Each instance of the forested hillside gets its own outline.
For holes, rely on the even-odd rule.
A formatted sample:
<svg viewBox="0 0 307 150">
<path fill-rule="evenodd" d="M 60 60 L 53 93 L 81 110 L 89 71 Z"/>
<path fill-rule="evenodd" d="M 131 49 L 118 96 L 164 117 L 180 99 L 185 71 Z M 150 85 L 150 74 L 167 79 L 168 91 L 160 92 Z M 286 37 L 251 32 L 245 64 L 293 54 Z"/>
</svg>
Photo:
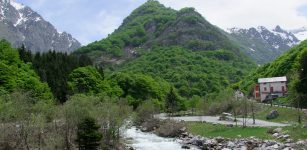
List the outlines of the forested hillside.
<svg viewBox="0 0 307 150">
<path fill-rule="evenodd" d="M 239 55 L 239 50 L 220 30 L 220 29 L 212 25 L 207 21 L 198 13 L 192 8 L 185 8 L 179 11 L 174 10 L 170 8 L 166 8 L 165 6 L 154 0 L 150 0 L 135 10 L 126 18 L 118 29 L 107 38 L 100 41 L 97 41 L 79 49 L 76 53 L 86 53 L 98 62 L 108 62 L 108 58 L 111 63 L 119 63 L 128 58 L 141 55 L 140 50 L 148 50 L 148 48 L 163 46 L 179 46 L 194 50 L 209 50 L 226 49 L 234 52 Z M 118 62 L 111 62 L 112 58 Z"/>
<path fill-rule="evenodd" d="M 26 63 L 31 63 L 33 68 L 38 75 L 42 81 L 48 83 L 54 96 L 58 101 L 62 103 L 67 100 L 67 96 L 72 93 L 69 88 L 67 83 L 69 74 L 76 68 L 91 65 L 93 64 L 91 60 L 87 56 L 83 55 L 78 56 L 74 55 L 70 55 L 66 53 L 62 52 L 49 51 L 45 53 L 38 53 L 32 54 L 30 50 L 28 50 L 23 46 L 18 49 L 19 54 L 21 59 Z"/>
<path fill-rule="evenodd" d="M 245 90 L 245 91 L 250 92 L 255 84 L 257 83 L 257 79 L 259 78 L 268 77 L 287 76 L 289 82 L 288 86 L 293 90 L 289 92 L 299 92 L 306 95 L 307 67 L 306 63 L 307 59 L 307 41 L 303 41 L 302 43 L 295 47 L 291 49 L 287 52 L 282 55 L 272 62 L 260 67 L 248 76 L 242 81 L 240 86 Z"/>
<path fill-rule="evenodd" d="M 5 93 L 12 92 L 16 90 L 22 90 L 26 91 L 30 93 L 31 97 L 42 100 L 48 100 L 53 98 L 52 94 L 50 91 L 50 89 L 46 83 L 41 82 L 39 77 L 32 68 L 32 66 L 33 65 L 24 63 L 19 57 L 18 51 L 17 50 L 12 48 L 10 44 L 6 41 L 1 39 L 0 44 L 0 90 L 2 94 Z"/>
<path fill-rule="evenodd" d="M 156 76 L 161 77 L 174 85 L 182 96 L 187 97 L 191 97 L 194 95 L 205 96 L 209 93 L 216 92 L 240 80 L 242 76 L 248 73 L 248 70 L 253 67 L 253 64 L 245 63 L 237 56 L 233 53 L 227 50 L 205 51 L 195 51 L 189 50 L 179 47 L 167 47 L 163 48 L 159 48 L 155 49 L 150 52 L 145 54 L 137 59 L 126 63 L 119 67 L 119 71 L 127 72 L 148 74 L 152 76 Z"/>
<path fill-rule="evenodd" d="M 97 41 L 79 49 L 76 54 L 85 54 L 93 59 L 94 63 L 104 66 L 105 69 L 117 72 L 124 72 L 141 73 L 152 76 L 157 76 L 173 84 L 178 90 L 181 96 L 190 97 L 194 95 L 205 96 L 209 93 L 216 92 L 238 81 L 251 70 L 256 66 L 248 57 L 241 53 L 239 47 L 234 43 L 218 28 L 212 25 L 192 8 L 185 8 L 179 11 L 168 8 L 158 2 L 159 1 L 150 0 L 132 12 L 123 22 L 119 28 L 105 39 Z"/>
</svg>

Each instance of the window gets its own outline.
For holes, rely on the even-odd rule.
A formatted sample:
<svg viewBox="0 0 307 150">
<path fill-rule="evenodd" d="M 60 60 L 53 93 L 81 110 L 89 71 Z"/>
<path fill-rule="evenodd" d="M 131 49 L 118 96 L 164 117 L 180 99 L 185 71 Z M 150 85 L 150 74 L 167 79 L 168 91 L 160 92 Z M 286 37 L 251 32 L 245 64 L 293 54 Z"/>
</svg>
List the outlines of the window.
<svg viewBox="0 0 307 150">
<path fill-rule="evenodd" d="M 264 87 L 264 91 L 267 91 L 267 89 L 268 88 Z"/>
<path fill-rule="evenodd" d="M 286 87 L 282 86 L 282 92 L 285 92 L 285 88 Z"/>
<path fill-rule="evenodd" d="M 274 88 L 272 87 L 270 87 L 270 91 L 271 93 L 274 92 Z"/>
</svg>

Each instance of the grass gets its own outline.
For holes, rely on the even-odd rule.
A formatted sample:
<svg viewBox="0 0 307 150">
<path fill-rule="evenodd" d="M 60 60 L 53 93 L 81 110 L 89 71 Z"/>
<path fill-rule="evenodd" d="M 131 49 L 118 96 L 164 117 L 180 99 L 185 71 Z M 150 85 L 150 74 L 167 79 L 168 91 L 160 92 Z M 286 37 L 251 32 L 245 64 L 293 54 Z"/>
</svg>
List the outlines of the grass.
<svg viewBox="0 0 307 150">
<path fill-rule="evenodd" d="M 266 115 L 270 113 L 273 110 L 277 110 L 279 114 L 280 115 L 276 118 L 268 121 L 274 122 L 287 123 L 294 123 L 298 121 L 298 113 L 296 109 L 284 108 L 273 106 L 273 107 L 262 105 L 262 109 L 258 112 L 257 112 L 255 117 L 258 119 L 265 120 L 266 120 Z M 303 113 L 301 113 L 302 115 L 303 117 Z"/>
<path fill-rule="evenodd" d="M 187 127 L 190 134 L 191 133 L 195 135 L 199 135 L 205 137 L 211 137 L 209 138 L 215 137 L 219 137 L 232 138 L 236 138 L 243 137 L 241 138 L 253 137 L 251 136 L 261 139 L 272 139 L 272 136 L 267 133 L 268 129 L 269 128 L 259 127 L 248 127 L 244 128 L 240 127 L 228 127 L 224 125 L 215 125 L 207 123 L 203 123 L 189 122 L 191 123 L 187 123 Z"/>
<path fill-rule="evenodd" d="M 303 139 L 307 139 L 307 130 L 306 128 L 302 128 L 302 126 L 300 125 L 295 125 L 293 126 L 285 127 L 284 126 L 283 131 L 285 134 L 289 134 L 292 139 L 297 140 Z"/>
<path fill-rule="evenodd" d="M 205 137 L 211 138 L 216 137 L 221 137 L 233 139 L 236 138 L 243 138 L 254 137 L 260 139 L 274 139 L 271 134 L 270 134 L 266 132 L 270 129 L 269 128 L 261 127 L 248 127 L 244 128 L 240 127 L 228 127 L 224 125 L 215 125 L 208 123 L 187 122 L 187 126 L 188 132 L 193 134 L 195 135 L 199 135 Z M 306 128 L 302 128 L 302 125 L 292 125 L 294 126 L 283 127 L 282 130 L 283 134 L 289 134 L 291 138 L 292 139 L 296 140 L 307 139 L 307 130 Z"/>
</svg>

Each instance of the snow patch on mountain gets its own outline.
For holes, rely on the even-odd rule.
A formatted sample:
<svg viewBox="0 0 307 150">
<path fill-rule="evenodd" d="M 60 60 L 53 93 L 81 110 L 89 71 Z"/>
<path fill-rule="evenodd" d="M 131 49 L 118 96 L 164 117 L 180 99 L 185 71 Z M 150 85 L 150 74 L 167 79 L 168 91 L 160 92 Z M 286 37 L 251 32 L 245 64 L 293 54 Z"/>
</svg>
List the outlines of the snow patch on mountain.
<svg viewBox="0 0 307 150">
<path fill-rule="evenodd" d="M 255 39 L 253 38 L 264 40 L 262 41 L 269 44 L 276 49 L 278 49 L 285 46 L 291 47 L 298 44 L 300 42 L 296 36 L 292 33 L 288 31 L 284 30 L 279 26 L 277 26 L 273 29 L 269 29 L 263 26 L 259 26 L 255 28 L 244 29 L 236 28 L 231 28 L 227 31 L 233 34 L 237 34 L 238 35 L 243 34 L 249 37 L 249 39 Z"/>
<path fill-rule="evenodd" d="M 20 10 L 25 8 L 26 7 L 22 4 L 16 2 L 12 0 L 11 2 L 10 0 L 10 4 L 17 10 Z"/>
<path fill-rule="evenodd" d="M 257 63 L 262 64 L 270 61 L 275 59 L 278 56 L 292 47 L 300 43 L 300 41 L 293 33 L 283 29 L 279 26 L 277 26 L 273 29 L 269 29 L 263 26 L 259 26 L 257 27 L 252 27 L 247 29 L 241 28 L 232 28 L 228 29 L 228 31 L 233 38 L 244 47 L 244 51 L 247 55 L 252 57 Z"/>
<path fill-rule="evenodd" d="M 252 48 L 248 48 L 252 51 L 254 52 L 257 51 Z"/>
</svg>

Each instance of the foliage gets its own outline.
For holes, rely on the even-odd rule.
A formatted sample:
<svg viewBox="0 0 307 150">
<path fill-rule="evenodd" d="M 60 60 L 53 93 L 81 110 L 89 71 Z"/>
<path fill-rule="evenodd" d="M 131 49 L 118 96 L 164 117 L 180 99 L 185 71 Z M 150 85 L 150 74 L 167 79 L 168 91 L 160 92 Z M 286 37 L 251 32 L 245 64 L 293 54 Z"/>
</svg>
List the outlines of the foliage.
<svg viewBox="0 0 307 150">
<path fill-rule="evenodd" d="M 122 25 L 105 39 L 98 41 L 92 43 L 79 49 L 74 53 L 90 56 L 97 64 L 102 65 L 112 71 L 147 75 L 161 78 L 174 85 L 181 96 L 191 98 L 194 94 L 203 97 L 209 93 L 216 92 L 238 81 L 249 71 L 256 66 L 240 52 L 238 47 L 234 44 L 223 34 L 221 30 L 211 24 L 192 8 L 185 8 L 179 11 L 167 8 L 155 0 L 151 0 L 135 10 L 123 21 Z M 129 98 L 133 98 L 132 102 L 135 107 L 139 104 L 140 99 L 144 99 L 148 95 L 141 94 L 141 98 L 132 93 Z M 127 90 L 123 89 L 124 93 L 124 97 L 128 97 Z"/>
<path fill-rule="evenodd" d="M 1 132 L 0 137 L 0 149 L 6 149 L 2 147 L 6 144 L 6 146 L 12 149 L 34 149 L 42 146 L 42 142 L 47 144 L 49 140 L 47 140 L 41 135 L 46 132 L 45 127 L 48 122 L 54 119 L 53 115 L 55 108 L 55 106 L 52 100 L 44 101 L 33 98 L 31 94 L 20 91 L 16 91 L 9 94 L 0 95 L 0 116 L 1 124 L 0 128 Z M 50 134 L 48 132 L 48 137 L 51 138 Z"/>
<path fill-rule="evenodd" d="M 14 93 L 0 95 L 0 118 L 1 122 L 0 131 L 1 131 L 0 138 L 0 148 L 6 147 L 10 147 L 13 149 L 72 149 L 77 147 L 78 124 L 80 133 L 86 133 L 84 135 L 90 137 L 93 130 L 86 130 L 84 127 L 84 120 L 91 118 L 95 119 L 97 127 L 102 135 L 102 141 L 99 140 L 99 149 L 110 149 L 110 147 L 115 147 L 118 143 L 120 135 L 119 128 L 124 127 L 126 120 L 129 116 L 131 109 L 124 100 L 105 99 L 104 97 L 77 95 L 72 96 L 69 100 L 62 105 L 55 105 L 50 101 L 40 101 L 33 105 L 33 99 L 29 93 L 17 92 L 12 92 Z M 87 131 L 91 132 L 86 135 Z"/>
<path fill-rule="evenodd" d="M 127 104 L 124 100 L 116 101 L 116 103 L 110 102 L 116 100 L 109 100 L 102 97 L 91 96 L 81 95 L 75 95 L 70 98 L 70 100 L 65 103 L 63 111 L 64 116 L 66 121 L 65 122 L 68 128 L 67 132 L 66 139 L 71 140 L 71 135 L 75 135 L 77 126 L 76 125 L 82 122 L 85 118 L 90 117 L 95 119 L 100 126 L 100 129 L 103 135 L 102 140 L 102 145 L 107 146 L 113 146 L 117 144 L 120 136 L 119 128 L 123 127 L 126 120 L 129 116 L 130 111 L 131 111 Z"/>
<path fill-rule="evenodd" d="M 11 92 L 17 89 L 22 89 L 30 92 L 31 96 L 37 100 L 39 99 L 44 100 L 52 99 L 52 95 L 49 88 L 47 84 L 40 81 L 40 79 L 32 69 L 30 64 L 26 64 L 19 59 L 19 55 L 17 50 L 13 49 L 10 44 L 6 41 L 1 39 L 0 44 L 0 84 L 0 89 L 6 91 Z"/>
<path fill-rule="evenodd" d="M 124 72 L 141 73 L 162 78 L 171 83 L 177 88 L 180 95 L 184 97 L 192 97 L 193 95 L 197 95 L 203 97 L 207 95 L 208 93 L 217 92 L 234 83 L 240 80 L 243 75 L 253 68 L 253 64 L 239 58 L 232 53 L 224 50 L 210 51 L 192 51 L 177 47 L 170 47 L 166 48 L 159 48 L 152 50 L 139 58 L 126 63 L 120 66 L 117 70 Z"/>
<path fill-rule="evenodd" d="M 67 82 L 69 73 L 70 73 L 75 69 L 79 67 L 87 66 L 88 65 L 92 65 L 91 61 L 87 56 L 83 55 L 78 56 L 74 55 L 70 55 L 66 53 L 51 51 L 42 54 L 38 53 L 32 55 L 30 51 L 25 49 L 25 47 L 21 46 L 23 47 L 19 48 L 20 59 L 27 63 L 27 62 L 31 62 L 33 64 L 33 68 L 40 77 L 42 81 L 47 82 L 54 96 L 58 101 L 62 103 L 66 101 L 69 94 L 69 88 Z"/>
<path fill-rule="evenodd" d="M 89 149 L 93 150 L 98 149 L 98 147 L 100 144 L 100 140 L 102 139 L 102 135 L 98 130 L 100 127 L 96 124 L 95 119 L 89 117 L 82 120 L 80 124 L 78 124 L 77 141 L 79 145 L 79 149 L 82 150 L 89 150 Z"/>
<path fill-rule="evenodd" d="M 70 86 L 74 93 L 93 93 L 97 94 L 98 93 L 102 90 L 103 84 L 103 79 L 101 75 L 99 73 L 94 67 L 89 66 L 87 67 L 81 67 L 74 70 L 72 72 L 69 76 L 68 84 Z"/>
<path fill-rule="evenodd" d="M 230 41 L 227 36 L 222 33 L 220 29 L 211 24 L 192 8 L 183 8 L 182 10 L 178 11 L 168 8 L 154 0 L 150 0 L 132 12 L 123 22 L 121 26 L 106 38 L 92 43 L 77 50 L 75 53 L 81 54 L 85 54 L 89 56 L 98 63 L 106 63 L 115 59 L 121 61 L 112 61 L 116 63 L 141 55 L 143 52 L 147 52 L 151 48 L 165 46 L 178 46 L 187 48 L 187 49 L 200 51 L 207 50 L 211 50 L 226 49 L 234 53 L 238 56 L 243 56 L 239 51 L 237 46 Z M 100 59 L 101 55 L 105 59 Z"/>
<path fill-rule="evenodd" d="M 152 100 L 151 102 L 150 100 L 146 101 L 139 106 L 136 111 L 136 115 L 135 120 L 134 119 L 135 124 L 139 125 L 147 121 L 153 120 L 154 119 L 154 115 L 158 112 L 160 108 L 155 106 L 155 105 Z"/>
<path fill-rule="evenodd" d="M 196 109 L 201 103 L 201 97 L 197 96 L 193 95 L 195 96 L 191 96 L 193 97 L 189 100 L 189 107 L 192 108 L 192 113 L 194 113 Z"/>
<path fill-rule="evenodd" d="M 263 66 L 258 68 L 252 73 L 242 80 L 240 84 L 240 88 L 243 89 L 246 93 L 250 93 L 257 82 L 257 78 L 270 77 L 287 76 L 288 79 L 290 79 L 289 82 L 290 88 L 290 91 L 299 92 L 296 90 L 302 89 L 304 88 L 295 89 L 291 89 L 292 88 L 298 88 L 297 84 L 307 81 L 303 79 L 305 75 L 305 69 L 302 71 L 303 68 L 306 67 L 305 60 L 307 48 L 307 41 L 303 41 L 302 43 L 297 46 L 291 49 L 290 50 L 279 57 L 274 61 Z M 298 77 L 293 77 L 293 74 L 299 74 L 299 79 L 296 78 Z M 304 91 L 303 93 L 300 94 L 304 94 Z M 293 83 L 296 82 L 298 83 Z M 296 93 L 291 93 L 294 94 Z"/>
<path fill-rule="evenodd" d="M 110 55 L 116 57 L 120 57 L 124 56 L 124 51 L 123 51 L 125 47 L 137 47 L 141 45 L 146 42 L 150 38 L 156 36 L 153 34 L 148 34 L 147 29 L 151 24 L 155 24 L 157 32 L 162 31 L 165 27 L 166 21 L 173 20 L 176 16 L 176 11 L 169 8 L 165 8 L 163 5 L 156 1 L 148 1 L 147 3 L 132 12 L 131 15 L 124 20 L 122 25 L 113 33 L 107 38 L 103 40 L 94 42 L 86 46 L 79 49 L 76 53 L 92 53 L 96 51 L 102 51 L 104 55 Z M 93 57 L 98 57 L 97 55 Z"/>
<path fill-rule="evenodd" d="M 133 106 L 134 110 L 135 109 L 143 102 L 141 101 L 150 100 L 158 100 L 156 101 L 155 101 L 158 106 L 159 104 L 161 108 L 161 102 L 165 99 L 168 89 L 169 91 L 170 86 L 167 82 L 159 78 L 154 78 L 150 76 L 142 74 L 124 73 L 116 73 L 111 75 L 110 79 L 111 81 L 116 83 L 123 91 L 123 93 L 121 97 L 129 99 L 128 100 L 129 104 Z"/>
<path fill-rule="evenodd" d="M 185 105 L 184 104 L 177 93 L 176 92 L 173 87 L 172 87 L 166 97 L 165 103 L 165 107 L 167 112 L 172 113 L 185 109 Z"/>
</svg>

